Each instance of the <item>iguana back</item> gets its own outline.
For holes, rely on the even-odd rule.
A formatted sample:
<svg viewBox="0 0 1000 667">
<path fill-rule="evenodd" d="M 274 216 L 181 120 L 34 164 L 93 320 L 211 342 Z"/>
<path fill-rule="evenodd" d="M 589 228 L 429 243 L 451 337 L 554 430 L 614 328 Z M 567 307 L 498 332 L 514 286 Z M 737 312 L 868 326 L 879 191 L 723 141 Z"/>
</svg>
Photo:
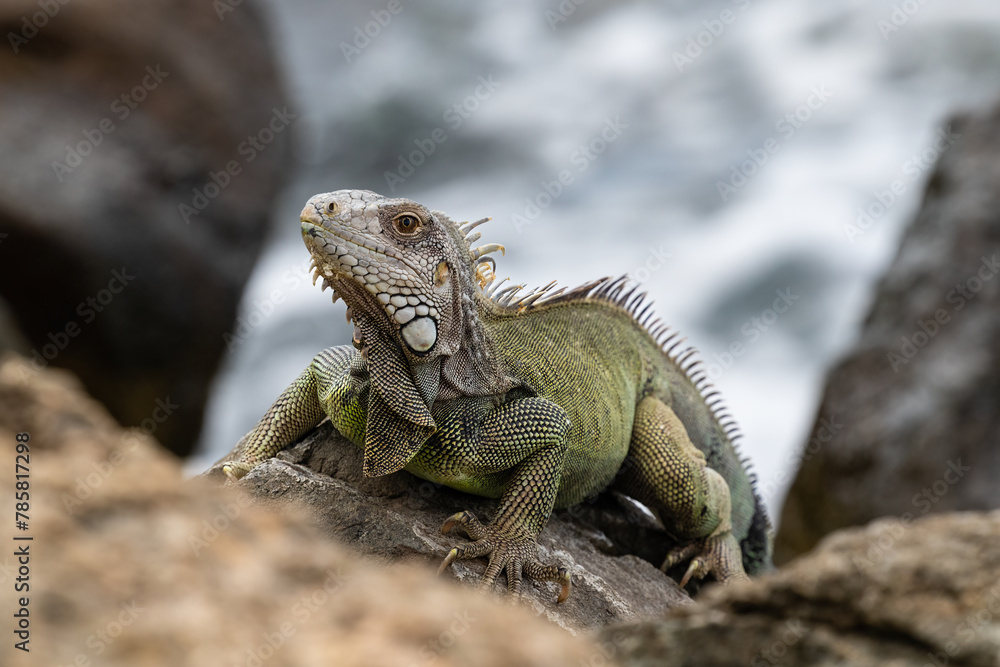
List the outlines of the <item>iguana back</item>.
<svg viewBox="0 0 1000 667">
<path fill-rule="evenodd" d="M 670 406 L 684 425 L 693 444 L 705 454 L 708 465 L 721 474 L 731 492 L 733 532 L 740 541 L 745 569 L 752 575 L 770 566 L 770 525 L 764 505 L 754 489 L 755 479 L 733 440 L 738 437 L 735 425 L 723 412 L 721 399 L 698 369 L 699 362 L 677 334 L 653 318 L 651 303 L 624 279 L 603 279 L 553 297 L 542 297 L 525 307 L 519 299 L 500 300 L 484 318 L 513 374 L 566 409 L 573 424 L 567 436 L 571 445 L 555 507 L 567 507 L 606 487 L 619 472 L 617 465 L 611 475 L 593 465 L 586 443 L 594 441 L 625 458 L 631 436 L 635 405 L 650 394 Z"/>
</svg>

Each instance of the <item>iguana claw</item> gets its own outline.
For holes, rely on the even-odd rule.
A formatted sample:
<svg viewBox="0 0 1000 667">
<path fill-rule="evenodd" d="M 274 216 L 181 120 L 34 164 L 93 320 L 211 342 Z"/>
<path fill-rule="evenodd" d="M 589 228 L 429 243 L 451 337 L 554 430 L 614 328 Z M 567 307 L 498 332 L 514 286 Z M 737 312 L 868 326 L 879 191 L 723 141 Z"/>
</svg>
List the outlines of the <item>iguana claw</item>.
<svg viewBox="0 0 1000 667">
<path fill-rule="evenodd" d="M 472 526 L 473 522 L 478 525 L 478 529 L 485 530 L 485 529 L 472 513 L 467 511 L 463 511 L 453 515 L 446 520 L 442 526 L 441 531 L 443 534 L 447 534 L 457 525 L 468 526 Z M 472 539 L 478 539 L 474 537 Z"/>
<path fill-rule="evenodd" d="M 689 566 L 680 583 L 683 589 L 691 579 L 701 580 L 711 573 L 722 584 L 728 584 L 737 581 L 750 580 L 743 568 L 740 548 L 730 530 L 701 539 L 696 540 L 675 548 L 669 552 L 660 568 L 663 572 L 686 560 L 691 559 Z"/>
<path fill-rule="evenodd" d="M 571 575 L 568 571 L 564 571 L 562 585 L 560 593 L 557 599 L 557 604 L 560 604 L 566 601 L 571 593 L 572 589 Z"/>
<path fill-rule="evenodd" d="M 439 567 L 437 571 L 437 575 L 439 576 L 445 572 L 450 566 L 458 556 L 458 548 L 453 548 Z"/>
<path fill-rule="evenodd" d="M 438 569 L 438 575 L 442 574 L 455 560 L 470 559 L 488 555 L 490 560 L 481 582 L 481 588 L 492 589 L 501 572 L 506 574 L 508 592 L 515 596 L 520 596 L 522 574 L 537 581 L 552 581 L 562 585 L 556 603 L 563 603 L 572 591 L 571 575 L 565 568 L 544 565 L 533 558 L 537 548 L 534 538 L 523 536 L 511 536 L 503 534 L 492 526 L 484 526 L 471 512 L 463 511 L 448 518 L 442 526 L 442 533 L 448 533 L 456 526 L 460 527 L 473 542 L 452 548 Z"/>
</svg>

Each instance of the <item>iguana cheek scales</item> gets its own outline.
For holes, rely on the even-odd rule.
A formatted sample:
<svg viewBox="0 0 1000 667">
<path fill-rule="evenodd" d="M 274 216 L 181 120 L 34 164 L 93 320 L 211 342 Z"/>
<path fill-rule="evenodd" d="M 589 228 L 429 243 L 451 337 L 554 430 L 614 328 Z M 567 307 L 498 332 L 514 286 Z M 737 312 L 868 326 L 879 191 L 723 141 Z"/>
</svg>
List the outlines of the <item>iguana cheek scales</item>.
<svg viewBox="0 0 1000 667">
<path fill-rule="evenodd" d="M 454 546 L 441 569 L 457 559 L 490 556 L 483 583 L 491 585 L 503 572 L 510 592 L 518 593 L 523 576 L 561 584 L 560 602 L 570 593 L 570 576 L 566 569 L 537 562 L 536 540 L 554 508 L 568 507 L 611 486 L 647 504 L 680 543 L 664 560 L 665 568 L 690 560 L 683 582 L 710 574 L 727 583 L 770 567 L 770 525 L 751 477 L 733 445 L 734 426 L 722 415 L 708 383 L 674 333 L 652 316 L 648 302 L 622 279 L 600 279 L 567 292 L 549 285 L 520 296 L 521 286 L 501 287 L 491 254 L 504 249 L 495 243 L 474 247 L 482 220 L 461 225 L 410 200 L 385 198 L 373 192 L 352 190 L 315 195 L 301 212 L 303 238 L 313 258 L 317 276 L 349 305 L 357 350 L 347 346 L 323 350 L 236 448 L 240 460 L 224 463 L 226 473 L 236 479 L 305 433 L 327 415 L 340 432 L 364 449 L 364 473 L 374 477 L 403 469 L 430 481 L 500 500 L 492 522 L 484 524 L 467 511 L 454 515 L 443 528 L 463 531 L 473 542 Z"/>
</svg>

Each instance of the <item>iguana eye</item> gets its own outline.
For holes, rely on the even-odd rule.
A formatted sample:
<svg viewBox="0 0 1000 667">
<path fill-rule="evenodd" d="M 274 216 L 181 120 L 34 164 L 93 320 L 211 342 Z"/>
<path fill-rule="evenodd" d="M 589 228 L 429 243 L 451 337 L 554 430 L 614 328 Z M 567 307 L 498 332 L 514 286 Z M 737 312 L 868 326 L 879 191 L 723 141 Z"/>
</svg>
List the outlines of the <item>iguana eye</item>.
<svg viewBox="0 0 1000 667">
<path fill-rule="evenodd" d="M 327 204 L 326 208 L 329 215 L 334 215 L 338 212 L 339 208 L 338 203 L 332 201 Z"/>
<path fill-rule="evenodd" d="M 413 236 L 421 229 L 422 224 L 419 218 L 414 213 L 402 213 L 393 218 L 392 222 L 395 229 L 398 233 L 404 236 Z"/>
</svg>

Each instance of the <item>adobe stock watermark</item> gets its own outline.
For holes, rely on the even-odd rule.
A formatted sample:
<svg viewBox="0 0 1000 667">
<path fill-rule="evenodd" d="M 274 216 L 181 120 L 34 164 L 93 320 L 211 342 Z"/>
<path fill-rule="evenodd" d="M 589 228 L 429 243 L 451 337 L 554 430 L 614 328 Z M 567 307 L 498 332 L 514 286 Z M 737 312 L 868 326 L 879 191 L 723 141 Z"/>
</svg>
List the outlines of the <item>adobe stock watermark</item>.
<svg viewBox="0 0 1000 667">
<path fill-rule="evenodd" d="M 130 603 L 121 603 L 121 612 L 103 628 L 98 629 L 87 638 L 87 646 L 92 650 L 94 655 L 99 657 L 123 634 L 124 630 L 133 624 L 145 609 L 137 605 L 133 599 Z"/>
<path fill-rule="evenodd" d="M 227 14 L 233 12 L 238 7 L 242 5 L 244 0 L 213 0 L 212 5 L 220 22 L 224 22 Z"/>
<path fill-rule="evenodd" d="M 717 40 L 723 36 L 729 26 L 735 23 L 743 12 L 751 6 L 751 0 L 732 0 L 732 4 L 737 6 L 739 13 L 729 8 L 722 10 L 717 17 L 702 22 L 703 29 L 689 38 L 683 51 L 674 51 L 672 55 L 673 61 L 679 72 L 683 73 L 685 67 L 692 65 L 704 52 L 715 44 Z"/>
<path fill-rule="evenodd" d="M 75 311 L 82 319 L 82 325 L 90 324 L 111 304 L 115 297 L 122 292 L 135 277 L 127 272 L 126 266 L 111 272 L 111 278 L 105 287 L 92 296 L 87 297 L 77 305 Z M 81 324 L 73 318 L 65 324 L 62 330 L 48 333 L 49 342 L 42 345 L 40 349 L 32 348 L 28 372 L 35 376 L 42 371 L 68 347 L 72 339 L 79 335 L 83 330 Z M 26 374 L 21 380 L 27 380 Z"/>
<path fill-rule="evenodd" d="M 189 204 L 181 203 L 178 208 L 181 217 L 186 224 L 190 224 L 191 218 L 200 215 L 231 183 L 234 178 L 242 173 L 243 167 L 253 162 L 275 139 L 297 119 L 299 115 L 289 112 L 286 105 L 280 109 L 274 106 L 270 120 L 254 134 L 249 135 L 236 148 L 236 153 L 243 161 L 235 158 L 226 162 L 222 170 L 209 172 L 209 181 L 200 188 L 196 187 L 192 190 L 193 196 Z"/>
<path fill-rule="evenodd" d="M 285 303 L 286 297 L 289 293 L 310 282 L 309 274 L 312 260 L 307 259 L 295 263 L 281 275 L 282 288 L 274 288 L 263 299 L 254 299 L 248 311 L 237 316 L 235 324 L 231 331 L 223 333 L 223 338 L 228 352 L 232 352 L 244 342 L 277 311 L 279 305 Z"/>
<path fill-rule="evenodd" d="M 74 146 L 66 145 L 66 156 L 63 162 L 52 161 L 51 166 L 59 182 L 64 182 L 64 177 L 82 164 L 85 159 L 101 144 L 106 136 L 114 132 L 118 126 L 112 117 L 103 117 L 94 128 L 82 130 L 83 139 Z M 131 114 L 171 73 L 161 70 L 161 65 L 147 66 L 145 70 L 146 74 L 134 87 L 111 102 L 109 110 L 117 119 L 117 123 L 125 121 Z"/>
<path fill-rule="evenodd" d="M 405 9 L 402 0 L 389 0 L 384 9 L 372 9 L 369 13 L 373 20 L 354 26 L 352 44 L 342 40 L 339 46 L 348 64 L 362 54 L 392 21 L 394 16 L 399 15 Z"/>
<path fill-rule="evenodd" d="M 892 11 L 887 18 L 883 17 L 879 18 L 876 24 L 884 41 L 888 41 L 893 33 L 897 32 L 910 21 L 910 19 L 920 11 L 923 6 L 927 4 L 928 0 L 906 0 L 901 3 L 893 4 Z"/>
<path fill-rule="evenodd" d="M 758 490 L 762 497 L 774 497 L 794 476 L 804 463 L 809 461 L 827 445 L 831 443 L 843 429 L 844 425 L 837 422 L 835 415 L 821 417 L 814 430 L 806 446 L 801 452 L 791 455 L 767 482 L 759 485 Z"/>
<path fill-rule="evenodd" d="M 560 0 L 555 10 L 549 9 L 544 12 L 544 16 L 548 25 L 550 30 L 553 31 L 557 29 L 560 23 L 564 22 L 575 13 L 579 6 L 585 4 L 588 0 Z"/>
<path fill-rule="evenodd" d="M 307 623 L 315 612 L 324 606 L 335 596 L 341 592 L 350 579 L 339 568 L 327 570 L 323 584 L 301 598 L 292 605 L 290 612 L 292 619 L 283 621 L 273 631 L 261 633 L 262 642 L 246 650 L 246 654 L 239 664 L 248 667 L 261 667 L 297 633 L 299 627 Z"/>
<path fill-rule="evenodd" d="M 747 159 L 738 164 L 730 165 L 731 176 L 728 181 L 717 180 L 716 187 L 723 202 L 725 202 L 741 188 L 767 164 L 772 156 L 780 152 L 783 144 L 788 142 L 813 116 L 819 110 L 834 96 L 833 92 L 828 90 L 825 84 L 812 87 L 804 103 L 777 120 L 774 127 L 782 138 L 768 137 L 759 148 L 747 149 Z"/>
<path fill-rule="evenodd" d="M 601 498 L 601 494 L 595 494 L 585 498 L 579 503 L 556 511 L 565 514 L 577 519 L 585 518 L 588 511 L 588 507 L 598 502 Z M 632 473 L 639 465 L 638 461 L 634 455 L 628 454 L 624 459 L 616 472 L 612 483 L 609 483 L 607 488 L 610 488 L 615 482 Z M 648 510 L 645 505 L 633 499 L 629 499 L 634 503 Z"/>
<path fill-rule="evenodd" d="M 428 158 L 435 153 L 439 145 L 445 143 L 449 137 L 448 130 L 439 126 L 428 132 L 426 136 L 412 140 L 415 148 L 405 155 L 399 153 L 397 169 L 391 171 L 386 170 L 383 175 L 391 193 L 414 174 L 418 168 L 425 164 Z M 481 104 L 490 98 L 503 84 L 494 80 L 493 74 L 478 77 L 478 84 L 470 94 L 444 111 L 442 118 L 452 132 L 456 131 L 480 108 Z"/>
<path fill-rule="evenodd" d="M 63 493 L 61 500 L 68 515 L 72 516 L 81 505 L 92 496 L 95 491 L 103 485 L 126 459 L 128 455 L 139 447 L 141 441 L 133 429 L 121 436 L 121 446 L 112 450 L 104 460 L 91 462 L 92 471 L 84 476 L 78 476 L 75 480 L 75 486 L 72 494 Z M 140 423 L 139 430 L 146 436 L 151 436 L 181 405 L 172 403 L 169 395 L 163 399 L 156 399 L 151 414 Z"/>
<path fill-rule="evenodd" d="M 47 23 L 58 14 L 62 7 L 72 0 L 37 0 L 38 11 L 22 17 L 20 31 L 16 33 L 12 31 L 8 32 L 7 37 L 14 53 L 17 54 L 23 46 L 27 45 L 31 39 L 38 35 L 40 30 L 49 24 Z"/>
<path fill-rule="evenodd" d="M 75 667 L 92 667 L 91 655 L 96 658 L 103 656 L 112 644 L 114 644 L 139 617 L 146 609 L 138 605 L 134 599 L 130 602 L 124 602 L 120 604 L 121 611 L 103 627 L 96 630 L 87 637 L 86 644 L 91 653 L 83 652 L 78 653 L 68 665 Z"/>
<path fill-rule="evenodd" d="M 610 641 L 605 641 L 598 644 L 594 652 L 586 659 L 579 662 L 580 667 L 609 667 L 616 664 L 616 657 L 621 650 L 622 645 L 628 637 L 624 632 L 617 631 L 611 636 Z"/>
<path fill-rule="evenodd" d="M 956 486 L 973 467 L 962 464 L 961 458 L 954 461 L 949 460 L 942 476 L 923 488 L 911 498 L 911 503 L 918 513 L 906 512 L 899 516 L 897 521 L 883 526 L 877 537 L 870 539 L 864 557 L 856 555 L 852 557 L 852 563 L 859 572 L 863 574 L 883 559 L 894 548 L 896 543 L 916 519 L 929 513 L 940 500 L 947 495 L 951 487 Z"/>
<path fill-rule="evenodd" d="M 549 208 L 556 199 L 563 194 L 566 188 L 574 183 L 576 175 L 584 173 L 609 146 L 620 138 L 624 130 L 628 128 L 628 124 L 622 122 L 619 115 L 612 119 L 607 117 L 601 130 L 592 137 L 572 151 L 568 159 L 569 165 L 576 169 L 565 168 L 558 171 L 551 180 L 544 179 L 540 182 L 541 188 L 535 195 L 524 198 L 525 205 L 520 214 L 514 212 L 510 218 L 518 233 L 522 233 L 523 228 L 534 223 L 545 209 Z"/>
<path fill-rule="evenodd" d="M 956 626 L 954 632 L 958 640 L 950 640 L 942 647 L 944 651 L 926 652 L 929 662 L 925 663 L 925 667 L 946 667 L 952 658 L 956 657 L 961 653 L 962 649 L 975 639 L 977 635 L 986 630 L 995 635 L 997 625 L 996 618 L 1000 617 L 1000 584 L 996 584 L 988 591 L 980 608 L 966 615 Z"/>
<path fill-rule="evenodd" d="M 217 540 L 241 515 L 243 510 L 250 506 L 250 498 L 245 494 L 238 494 L 233 502 L 218 504 L 218 510 L 212 518 L 203 520 L 199 532 L 188 536 L 188 544 L 195 556 L 200 556 L 201 552 Z"/>
<path fill-rule="evenodd" d="M 790 648 L 796 644 L 809 633 L 810 629 L 806 627 L 800 619 L 793 619 L 785 622 L 785 630 L 780 639 L 758 652 L 751 661 L 751 667 L 765 667 L 769 665 L 776 665 L 782 663 Z"/>
<path fill-rule="evenodd" d="M 800 295 L 794 294 L 790 287 L 775 290 L 777 297 L 773 302 L 771 307 L 762 311 L 759 316 L 752 317 L 741 325 L 740 332 L 747 339 L 733 341 L 724 352 L 716 352 L 712 355 L 714 363 L 707 364 L 706 373 L 710 380 L 715 381 L 725 373 L 734 363 L 735 359 L 746 353 L 747 349 L 761 338 L 777 321 L 781 315 L 789 311 L 800 298 Z"/>
<path fill-rule="evenodd" d="M 877 221 L 883 218 L 887 212 L 908 189 L 910 184 L 917 182 L 925 172 L 933 168 L 941 155 L 950 149 L 962 135 L 954 132 L 949 128 L 939 128 L 931 145 L 919 153 L 912 155 L 901 167 L 903 178 L 894 180 L 887 189 L 875 191 L 869 203 L 857 210 L 857 216 L 854 224 L 844 224 L 843 231 L 852 245 L 861 236 Z"/>
<path fill-rule="evenodd" d="M 440 633 L 435 639 L 429 640 L 422 645 L 418 651 L 420 661 L 409 663 L 408 667 L 418 667 L 433 663 L 443 651 L 453 646 L 469 629 L 472 625 L 478 621 L 477 617 L 473 616 L 468 609 L 460 613 L 456 611 L 452 615 L 454 619 L 447 628 Z"/>
<path fill-rule="evenodd" d="M 900 368 L 908 363 L 935 337 L 942 327 L 951 321 L 951 314 L 960 311 L 983 289 L 984 285 L 995 277 L 1000 269 L 1000 263 L 995 252 L 991 257 L 982 256 L 980 265 L 976 273 L 963 282 L 957 284 L 945 296 L 946 303 L 952 304 L 951 313 L 946 308 L 938 308 L 928 319 L 917 319 L 917 328 L 909 335 L 901 336 L 899 348 L 887 352 L 887 359 L 894 373 L 898 373 Z"/>
<path fill-rule="evenodd" d="M 632 270 L 626 275 L 629 281 L 636 284 L 641 284 L 646 282 L 650 278 L 652 274 L 660 270 L 667 264 L 667 260 L 671 258 L 672 254 L 661 245 L 657 248 L 650 246 L 646 261 Z"/>
</svg>

